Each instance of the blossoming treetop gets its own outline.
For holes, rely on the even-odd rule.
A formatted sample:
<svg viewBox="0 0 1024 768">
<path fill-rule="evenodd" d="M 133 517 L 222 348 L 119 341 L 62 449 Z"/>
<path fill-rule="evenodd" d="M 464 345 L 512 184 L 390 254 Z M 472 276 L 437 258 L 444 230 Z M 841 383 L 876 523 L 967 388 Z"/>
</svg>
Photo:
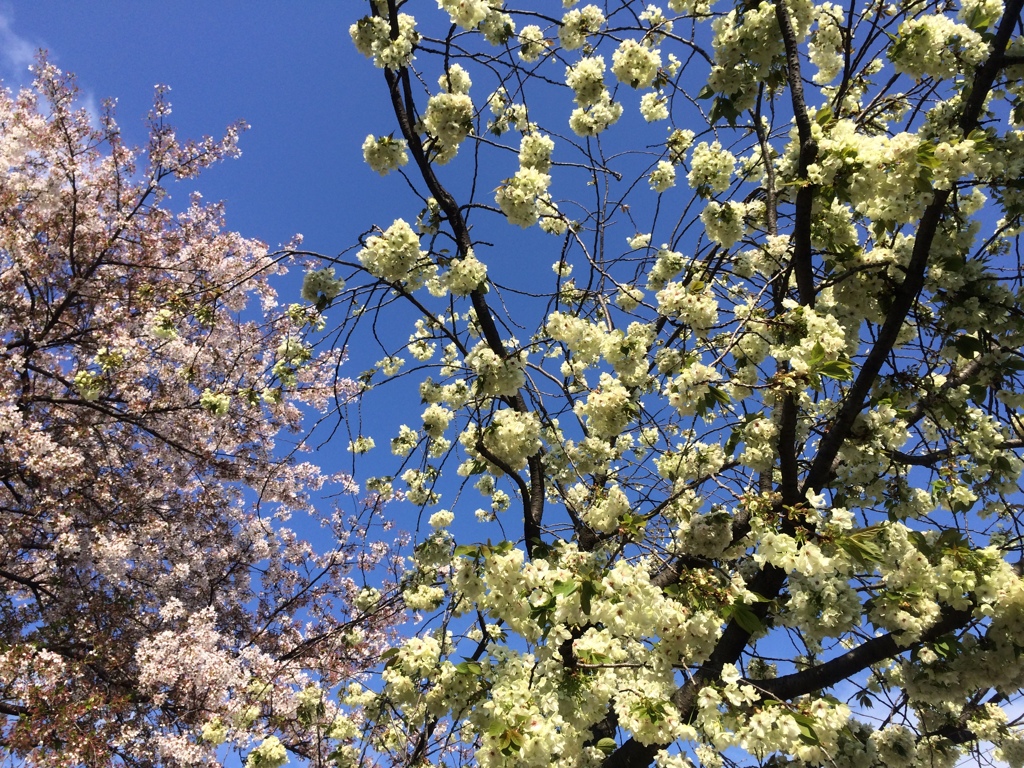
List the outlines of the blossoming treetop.
<svg viewBox="0 0 1024 768">
<path fill-rule="evenodd" d="M 311 513 L 311 496 L 325 481 L 316 468 L 273 447 L 279 431 L 299 429 L 305 407 L 333 408 L 357 389 L 351 381 L 330 382 L 341 353 L 314 355 L 304 338 L 319 314 L 297 304 L 281 312 L 267 278 L 283 269 L 263 244 L 224 230 L 222 208 L 194 198 L 179 215 L 167 209 L 165 185 L 175 178 L 192 178 L 214 162 L 236 154 L 237 127 L 222 140 L 183 141 L 172 132 L 162 91 L 151 114 L 149 145 L 141 153 L 125 147 L 110 114 L 95 128 L 88 113 L 75 107 L 73 82 L 44 61 L 37 66 L 35 87 L 14 95 L 0 88 L 0 749 L 6 763 L 47 766 L 205 765 L 228 737 L 272 756 L 287 749 L 314 759 L 318 755 L 317 723 L 332 711 L 320 692 L 377 658 L 388 614 L 362 611 L 349 605 L 358 588 L 355 559 L 372 571 L 388 549 L 360 550 L 358 525 L 327 509 L 321 519 L 334 535 L 330 546 L 315 549 L 282 525 L 290 513 Z"/>
<path fill-rule="evenodd" d="M 361 738 L 352 727 L 335 754 L 340 764 L 376 753 L 401 766 L 466 760 L 482 766 L 718 766 L 742 752 L 783 765 L 950 765 L 983 743 L 1016 767 L 1024 764 L 1024 738 L 1009 718 L 1024 678 L 1020 519 L 1022 320 L 1019 253 L 1024 165 L 1024 55 L 1019 0 L 968 0 L 962 3 L 666 2 L 534 3 L 515 8 L 498 0 L 374 1 L 349 30 L 355 46 L 379 69 L 394 118 L 363 144 L 364 159 L 380 174 L 401 174 L 423 203 L 365 237 L 357 260 L 329 260 L 350 286 L 333 300 L 353 308 L 342 330 L 350 335 L 371 321 L 384 355 L 365 380 L 385 390 L 417 376 L 423 421 L 401 425 L 390 445 L 399 467 L 382 475 L 385 459 L 369 452 L 370 488 L 420 506 L 430 515 L 404 582 L 405 605 L 425 618 L 421 630 L 389 655 L 380 686 L 350 690 L 343 704 L 378 726 Z M 395 335 L 395 296 L 419 315 Z M 363 434 L 350 447 L 364 454 L 375 442 Z"/>
</svg>

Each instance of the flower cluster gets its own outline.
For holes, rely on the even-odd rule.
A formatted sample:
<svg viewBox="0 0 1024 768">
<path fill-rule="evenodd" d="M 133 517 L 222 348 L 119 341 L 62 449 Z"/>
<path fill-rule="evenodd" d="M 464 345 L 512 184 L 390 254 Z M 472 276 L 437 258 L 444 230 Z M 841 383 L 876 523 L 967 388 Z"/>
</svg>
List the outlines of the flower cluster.
<svg viewBox="0 0 1024 768">
<path fill-rule="evenodd" d="M 541 215 L 540 201 L 546 198 L 551 176 L 532 167 L 521 167 L 514 176 L 506 180 L 496 191 L 495 199 L 502 211 L 511 223 L 524 228 L 531 226 L 537 222 Z"/>
<path fill-rule="evenodd" d="M 574 92 L 577 106 L 570 117 L 570 126 L 574 132 L 581 136 L 592 136 L 601 133 L 618 120 L 622 113 L 622 106 L 612 100 L 604 82 L 605 63 L 601 55 L 582 58 L 577 64 L 566 69 L 566 83 Z"/>
<path fill-rule="evenodd" d="M 392 171 L 408 163 L 407 144 L 403 139 L 395 139 L 390 136 L 375 137 L 371 134 L 367 136 L 362 146 L 364 161 L 378 174 L 385 176 Z"/>
<path fill-rule="evenodd" d="M 464 67 L 457 63 L 452 63 L 445 72 L 440 75 L 438 79 L 438 85 L 445 93 L 460 94 L 468 94 L 472 85 L 472 81 L 469 74 Z"/>
<path fill-rule="evenodd" d="M 974 67 L 988 56 L 989 47 L 978 32 L 941 14 L 934 14 L 906 20 L 900 24 L 896 41 L 888 50 L 888 56 L 897 70 L 916 79 L 928 77 L 938 79 L 948 78 Z"/>
<path fill-rule="evenodd" d="M 635 417 L 637 406 L 626 387 L 619 380 L 604 372 L 600 377 L 599 386 L 590 392 L 585 402 L 577 402 L 574 410 L 579 417 L 585 418 L 589 433 L 598 437 L 609 438 L 618 436 Z"/>
<path fill-rule="evenodd" d="M 670 282 L 656 294 L 659 313 L 668 316 L 678 318 L 693 330 L 694 334 L 700 337 L 706 336 L 708 332 L 718 321 L 718 306 L 713 294 L 703 286 L 698 289 L 691 288 L 679 282 Z"/>
<path fill-rule="evenodd" d="M 440 439 L 443 435 L 454 415 L 452 411 L 438 404 L 429 404 L 422 414 L 423 426 L 423 431 L 433 439 Z"/>
<path fill-rule="evenodd" d="M 428 100 L 427 109 L 423 119 L 423 129 L 436 140 L 437 155 L 435 159 L 440 165 L 451 160 L 457 152 L 460 145 L 473 130 L 473 119 L 474 109 L 472 100 L 468 94 L 444 92 L 433 96 Z"/>
<path fill-rule="evenodd" d="M 549 173 L 551 166 L 551 157 L 554 147 L 554 141 L 549 137 L 539 133 L 528 133 L 523 136 L 520 143 L 519 157 L 520 167 L 534 169 L 542 173 Z"/>
<path fill-rule="evenodd" d="M 310 270 L 304 275 L 301 293 L 302 299 L 314 305 L 326 304 L 338 296 L 345 287 L 345 283 L 343 279 L 335 277 L 335 270 L 332 266 L 315 270 Z"/>
<path fill-rule="evenodd" d="M 501 11 L 501 2 L 491 1 L 492 8 L 488 14 L 481 23 L 479 28 L 484 37 L 492 46 L 504 46 L 515 34 L 515 25 L 510 15 Z"/>
<path fill-rule="evenodd" d="M 404 284 L 410 291 L 420 287 L 436 273 L 436 267 L 427 257 L 427 253 L 419 248 L 419 238 L 409 225 L 402 219 L 398 219 L 380 235 L 374 235 L 367 239 L 366 245 L 357 256 L 362 265 L 375 277 L 393 283 Z"/>
<path fill-rule="evenodd" d="M 659 161 L 654 171 L 649 175 L 649 182 L 651 189 L 659 193 L 664 192 L 675 185 L 676 175 L 675 167 L 672 163 L 663 160 Z"/>
<path fill-rule="evenodd" d="M 535 25 L 529 25 L 522 28 L 518 34 L 519 50 L 519 56 L 523 61 L 528 63 L 536 61 L 544 52 L 547 46 L 547 42 L 540 27 Z"/>
<path fill-rule="evenodd" d="M 245 764 L 245 768 L 279 768 L 288 762 L 287 752 L 283 743 L 275 735 L 264 739 L 260 745 L 249 754 Z"/>
<path fill-rule="evenodd" d="M 375 442 L 372 437 L 364 436 L 359 436 L 350 442 L 348 449 L 351 452 L 355 454 L 363 454 L 368 452 L 375 447 Z"/>
<path fill-rule="evenodd" d="M 453 259 L 442 277 L 443 286 L 455 296 L 467 296 L 483 284 L 487 276 L 487 266 L 478 260 L 471 249 L 465 257 Z"/>
<path fill-rule="evenodd" d="M 513 396 L 525 382 L 524 366 L 527 353 L 500 355 L 494 352 L 485 342 L 481 341 L 466 356 L 464 365 L 477 376 L 475 387 L 480 394 L 491 396 Z"/>
<path fill-rule="evenodd" d="M 586 43 L 588 37 L 597 33 L 605 22 L 604 14 L 598 6 L 588 5 L 580 9 L 573 9 L 566 12 L 562 19 L 558 34 L 562 48 L 567 51 L 578 49 Z"/>
<path fill-rule="evenodd" d="M 495 118 L 488 125 L 488 130 L 496 135 L 500 135 L 512 128 L 522 132 L 530 131 L 531 125 L 525 105 L 512 103 L 509 99 L 507 92 L 504 88 L 500 88 L 488 97 L 488 105 Z"/>
<path fill-rule="evenodd" d="M 710 144 L 702 142 L 693 149 L 690 162 L 691 168 L 687 178 L 690 187 L 703 197 L 725 192 L 729 187 L 735 167 L 735 156 L 715 141 Z"/>
<path fill-rule="evenodd" d="M 608 96 L 604 80 L 605 64 L 602 56 L 592 56 L 581 59 L 577 64 L 566 69 L 566 84 L 574 91 L 576 104 L 581 107 L 589 107 L 598 104 Z"/>
<path fill-rule="evenodd" d="M 203 409 L 216 416 L 222 416 L 227 415 L 230 409 L 231 399 L 230 395 L 223 393 L 216 393 L 207 388 L 202 393 L 199 401 Z"/>
<path fill-rule="evenodd" d="M 488 455 L 493 456 L 505 466 L 515 471 L 525 468 L 529 457 L 537 453 L 541 446 L 539 417 L 533 413 L 522 413 L 509 409 L 503 409 L 495 413 L 489 425 L 482 430 L 472 424 L 460 435 L 460 441 L 468 453 L 486 461 L 486 457 L 479 450 L 477 441 L 481 442 Z M 501 475 L 504 471 L 501 467 L 495 466 L 492 472 Z"/>
<path fill-rule="evenodd" d="M 415 20 L 407 14 L 399 14 L 398 18 L 399 34 L 397 39 L 391 40 L 389 20 L 378 16 L 365 17 L 350 26 L 349 33 L 354 45 L 361 54 L 373 60 L 376 66 L 393 70 L 409 66 L 413 58 L 415 48 L 421 38 L 415 27 Z"/>
<path fill-rule="evenodd" d="M 662 91 L 653 91 L 642 96 L 640 106 L 640 110 L 641 114 L 647 122 L 654 122 L 667 119 L 669 114 L 667 99 Z"/>
<path fill-rule="evenodd" d="M 451 23 L 468 30 L 474 29 L 487 17 L 491 10 L 489 0 L 438 0 L 438 6 L 450 13 Z"/>
<path fill-rule="evenodd" d="M 844 65 L 843 52 L 844 47 L 843 28 L 844 10 L 839 6 L 829 1 L 815 7 L 814 14 L 817 25 L 808 44 L 808 54 L 811 62 L 818 70 L 812 78 L 817 85 L 826 85 L 832 82 L 842 70 Z"/>
<path fill-rule="evenodd" d="M 664 392 L 669 404 L 677 410 L 680 415 L 686 416 L 694 414 L 710 392 L 710 387 L 720 380 L 721 376 L 717 370 L 697 361 L 690 361 L 675 378 L 668 382 Z"/>
<path fill-rule="evenodd" d="M 710 239 L 724 248 L 730 248 L 743 237 L 746 232 L 745 217 L 747 213 L 747 203 L 731 201 L 721 204 L 712 200 L 707 205 L 701 215 L 701 220 Z"/>
<path fill-rule="evenodd" d="M 613 484 L 605 493 L 588 505 L 583 514 L 583 519 L 595 530 L 603 532 L 613 531 L 618 527 L 620 519 L 630 508 L 629 499 L 618 484 Z"/>
<path fill-rule="evenodd" d="M 651 85 L 661 65 L 661 59 L 658 51 L 640 44 L 634 40 L 628 39 L 622 41 L 613 55 L 612 71 L 619 81 L 633 88 L 647 87 Z"/>
</svg>

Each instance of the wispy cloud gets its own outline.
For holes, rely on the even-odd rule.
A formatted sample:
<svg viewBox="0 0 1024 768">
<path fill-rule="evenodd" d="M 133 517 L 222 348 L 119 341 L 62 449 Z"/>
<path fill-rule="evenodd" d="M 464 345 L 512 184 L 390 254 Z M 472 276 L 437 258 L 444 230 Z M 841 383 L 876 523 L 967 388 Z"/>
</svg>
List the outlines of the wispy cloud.
<svg viewBox="0 0 1024 768">
<path fill-rule="evenodd" d="M 28 68 L 33 62 L 40 45 L 18 34 L 14 29 L 14 15 L 7 3 L 0 3 L 0 78 L 10 88 L 16 88 L 29 82 L 31 78 Z"/>
<path fill-rule="evenodd" d="M 42 40 L 37 39 L 33 40 L 15 31 L 16 23 L 15 14 L 9 3 L 4 0 L 0 0 L 0 80 L 2 85 L 12 91 L 28 86 L 33 82 L 33 76 L 29 69 L 35 62 L 39 50 L 49 48 Z M 99 101 L 89 89 L 83 88 L 78 92 L 77 105 L 85 108 L 94 127 L 99 127 L 102 110 Z"/>
</svg>

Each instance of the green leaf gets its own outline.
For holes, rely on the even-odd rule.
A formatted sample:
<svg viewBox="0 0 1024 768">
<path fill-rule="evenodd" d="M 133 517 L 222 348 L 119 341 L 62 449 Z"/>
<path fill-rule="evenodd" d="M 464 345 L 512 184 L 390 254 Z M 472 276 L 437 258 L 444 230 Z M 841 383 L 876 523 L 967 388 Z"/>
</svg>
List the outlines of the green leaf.
<svg viewBox="0 0 1024 768">
<path fill-rule="evenodd" d="M 468 659 L 455 666 L 455 670 L 460 674 L 467 675 L 474 675 L 478 676 L 482 674 L 483 668 L 480 663 Z"/>
<path fill-rule="evenodd" d="M 975 336 L 964 335 L 957 338 L 954 344 L 955 349 L 960 356 L 966 359 L 972 359 L 985 350 L 985 345 L 983 341 Z"/>
<path fill-rule="evenodd" d="M 764 626 L 760 618 L 744 603 L 740 602 L 736 602 L 726 608 L 726 618 L 730 618 L 742 629 L 750 634 L 756 634 L 764 630 Z"/>
<path fill-rule="evenodd" d="M 735 451 L 742 439 L 742 434 L 739 428 L 732 430 L 724 448 L 724 452 L 727 457 L 731 457 L 734 455 Z"/>
<path fill-rule="evenodd" d="M 493 720 L 487 728 L 487 734 L 494 737 L 499 736 L 507 730 L 507 727 L 505 723 L 499 720 Z"/>
<path fill-rule="evenodd" d="M 819 738 L 809 722 L 803 722 L 811 719 L 801 715 L 794 715 L 800 730 L 800 740 L 804 743 L 811 746 L 817 746 L 821 743 Z"/>
<path fill-rule="evenodd" d="M 581 609 L 585 616 L 590 614 L 592 603 L 592 598 L 598 594 L 598 590 L 597 585 L 592 581 L 586 580 L 582 582 L 581 595 Z"/>
<path fill-rule="evenodd" d="M 555 595 L 566 597 L 576 592 L 579 586 L 575 581 L 571 580 L 565 581 L 555 581 L 553 585 L 552 592 Z"/>
<path fill-rule="evenodd" d="M 502 753 L 507 755 L 511 754 L 511 740 L 510 731 L 505 730 L 498 736 L 497 743 L 497 747 Z"/>
<path fill-rule="evenodd" d="M 735 127 L 740 116 L 741 112 L 737 110 L 732 99 L 720 96 L 715 98 L 713 105 L 709 113 L 709 122 L 713 125 L 723 118 L 730 126 Z"/>
<path fill-rule="evenodd" d="M 850 556 L 853 560 L 866 567 L 872 567 L 882 561 L 883 555 L 881 547 L 877 542 L 877 535 L 881 527 L 876 525 L 856 530 L 835 540 L 836 545 Z"/>
<path fill-rule="evenodd" d="M 930 141 L 919 145 L 916 154 L 916 161 L 919 166 L 930 171 L 938 170 L 942 165 L 942 161 L 935 157 L 935 151 L 936 145 Z"/>
<path fill-rule="evenodd" d="M 618 747 L 617 743 L 614 739 L 605 737 L 599 740 L 594 746 L 605 755 L 611 755 Z"/>
<path fill-rule="evenodd" d="M 816 342 L 812 349 L 809 357 L 806 363 L 812 368 L 816 368 L 820 365 L 825 362 L 826 353 L 824 348 L 820 342 Z"/>
<path fill-rule="evenodd" d="M 840 381 L 852 380 L 852 362 L 843 360 L 837 360 L 823 363 L 818 370 L 819 374 Z"/>
</svg>

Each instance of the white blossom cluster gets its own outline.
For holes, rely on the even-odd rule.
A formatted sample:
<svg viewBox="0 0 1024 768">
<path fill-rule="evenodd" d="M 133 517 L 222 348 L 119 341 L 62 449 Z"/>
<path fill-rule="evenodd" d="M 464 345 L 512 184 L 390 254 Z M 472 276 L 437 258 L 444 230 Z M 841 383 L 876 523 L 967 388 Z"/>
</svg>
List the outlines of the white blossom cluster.
<svg viewBox="0 0 1024 768">
<path fill-rule="evenodd" d="M 655 45 L 659 44 L 669 34 L 673 31 L 674 23 L 665 16 L 663 9 L 650 3 L 639 16 L 641 21 L 646 22 L 648 29 L 643 40 L 644 44 Z"/>
<path fill-rule="evenodd" d="M 657 49 L 650 48 L 631 39 L 625 39 L 619 46 L 613 54 L 612 72 L 620 82 L 636 89 L 650 86 L 662 64 L 660 55 Z"/>
<path fill-rule="evenodd" d="M 467 70 L 458 63 L 452 63 L 438 78 L 438 85 L 441 90 L 447 93 L 458 94 L 468 94 L 472 84 L 471 78 Z"/>
<path fill-rule="evenodd" d="M 690 328 L 699 337 L 705 337 L 718 321 L 718 304 L 712 292 L 703 287 L 699 290 L 694 290 L 679 282 L 669 282 L 656 295 L 659 312 L 664 315 L 678 318 Z"/>
<path fill-rule="evenodd" d="M 524 228 L 531 226 L 540 220 L 547 221 L 557 219 L 559 215 L 547 192 L 550 182 L 551 153 L 555 143 L 547 136 L 528 132 L 522 137 L 519 155 L 520 166 L 515 175 L 498 188 L 495 194 L 495 200 L 510 222 Z"/>
<path fill-rule="evenodd" d="M 693 149 L 690 160 L 691 168 L 687 178 L 690 186 L 702 196 L 707 197 L 713 194 L 723 193 L 729 188 L 736 163 L 735 156 L 720 145 L 717 140 L 709 144 L 705 142 L 701 142 Z"/>
<path fill-rule="evenodd" d="M 496 191 L 495 199 L 502 211 L 511 223 L 524 228 L 534 225 L 540 217 L 540 208 L 538 202 L 546 195 L 552 177 L 534 168 L 521 168 Z"/>
<path fill-rule="evenodd" d="M 477 27 L 488 15 L 491 11 L 491 6 L 488 0 L 438 0 L 438 6 L 449 13 L 451 19 L 451 23 L 459 26 L 467 30 L 471 30 Z"/>
<path fill-rule="evenodd" d="M 345 280 L 335 277 L 335 269 L 330 267 L 308 271 L 304 276 L 301 292 L 301 296 L 305 301 L 315 304 L 321 301 L 330 301 L 337 297 L 345 287 Z"/>
<path fill-rule="evenodd" d="M 808 46 L 808 53 L 811 63 L 818 68 L 812 80 L 819 85 L 828 85 L 840 74 L 844 65 L 844 39 L 843 34 L 844 10 L 834 3 L 826 2 L 813 8 L 816 27 L 813 31 Z"/>
<path fill-rule="evenodd" d="M 390 25 L 387 19 L 379 16 L 365 17 L 350 26 L 349 34 L 357 50 L 363 55 L 373 60 L 376 66 L 394 70 L 409 66 L 413 58 L 415 47 L 419 42 L 421 35 L 415 30 L 415 19 L 407 14 L 398 14 L 399 37 L 395 40 L 391 40 Z"/>
<path fill-rule="evenodd" d="M 449 162 L 456 154 L 460 145 L 469 135 L 473 129 L 474 106 L 471 98 L 467 93 L 457 92 L 445 92 L 429 97 L 426 113 L 423 118 L 423 129 L 436 140 L 437 156 L 434 161 L 442 165 Z"/>
<path fill-rule="evenodd" d="M 411 290 L 422 287 L 427 280 L 435 274 L 437 268 L 427 257 L 426 252 L 420 249 L 418 236 L 403 219 L 398 219 L 380 235 L 374 235 L 367 239 L 365 247 L 358 254 L 359 261 L 373 276 L 394 283 L 404 284 Z"/>
<path fill-rule="evenodd" d="M 570 116 L 570 127 L 578 136 L 592 136 L 601 133 L 618 120 L 622 113 L 622 105 L 613 101 L 604 81 L 605 64 L 602 56 L 591 56 L 581 59 L 576 65 L 566 68 L 566 84 L 574 91 L 577 107 Z"/>
<path fill-rule="evenodd" d="M 662 160 L 657 163 L 656 169 L 649 175 L 649 182 L 651 189 L 661 194 L 675 185 L 676 173 L 675 167 L 672 163 Z"/>
<path fill-rule="evenodd" d="M 554 340 L 564 343 L 573 354 L 587 365 L 595 363 L 600 357 L 605 335 L 603 329 L 585 319 L 559 312 L 555 312 L 548 316 L 545 328 Z"/>
<path fill-rule="evenodd" d="M 602 373 L 597 387 L 591 391 L 585 401 L 577 401 L 575 411 L 578 416 L 586 419 L 586 424 L 590 434 L 597 437 L 608 438 L 618 436 L 633 418 L 636 408 L 629 391 L 619 380 L 607 373 Z"/>
<path fill-rule="evenodd" d="M 709 239 L 725 248 L 730 248 L 743 237 L 747 229 L 745 221 L 748 205 L 742 202 L 728 201 L 722 205 L 712 199 L 707 205 L 701 215 L 701 219 Z"/>
<path fill-rule="evenodd" d="M 542 31 L 538 25 L 529 25 L 522 28 L 518 34 L 519 52 L 519 57 L 525 62 L 530 63 L 536 61 L 546 50 L 547 44 Z"/>
<path fill-rule="evenodd" d="M 581 9 L 571 9 L 564 14 L 558 33 L 561 46 L 566 51 L 578 49 L 586 43 L 588 37 L 596 34 L 605 22 L 604 14 L 598 6 L 591 4 L 585 6 Z"/>
<path fill-rule="evenodd" d="M 707 81 L 710 89 L 727 97 L 738 112 L 753 107 L 758 82 L 764 80 L 773 66 L 778 63 L 783 53 L 783 44 L 776 17 L 775 6 L 769 2 L 762 2 L 741 12 L 734 10 L 713 21 L 715 62 Z M 813 4 L 808 0 L 787 3 L 796 38 L 800 42 L 807 36 L 813 17 Z"/>
<path fill-rule="evenodd" d="M 531 130 L 532 126 L 528 118 L 528 112 L 525 105 L 513 103 L 509 98 L 506 88 L 502 87 L 492 93 L 488 99 L 488 106 L 495 117 L 488 125 L 488 130 L 496 135 L 500 135 L 512 128 L 524 133 Z"/>
<path fill-rule="evenodd" d="M 527 353 L 500 355 L 494 351 L 482 340 L 465 356 L 465 366 L 477 376 L 475 386 L 479 393 L 490 396 L 510 396 L 515 394 L 525 381 L 524 365 Z"/>
<path fill-rule="evenodd" d="M 441 278 L 444 287 L 454 295 L 459 296 L 467 296 L 483 284 L 487 276 L 487 266 L 478 260 L 471 249 L 464 258 L 454 258 Z"/>
<path fill-rule="evenodd" d="M 645 94 L 641 97 L 640 110 L 641 114 L 647 122 L 654 122 L 667 119 L 669 115 L 667 99 L 662 91 L 653 91 Z"/>
<path fill-rule="evenodd" d="M 364 159 L 371 169 L 382 176 L 386 176 L 390 172 L 408 163 L 407 144 L 404 140 L 388 136 L 376 137 L 368 134 L 362 146 Z"/>
<path fill-rule="evenodd" d="M 938 79 L 948 78 L 972 68 L 987 57 L 989 50 L 988 44 L 982 40 L 980 33 L 941 14 L 935 14 L 907 20 L 901 23 L 898 30 L 897 39 L 889 49 L 889 57 L 897 70 L 917 79 L 928 77 Z"/>
<path fill-rule="evenodd" d="M 664 393 L 669 404 L 673 407 L 683 416 L 693 415 L 702 401 L 710 392 L 710 387 L 718 382 L 721 378 L 721 374 L 714 368 L 697 361 L 690 361 L 683 368 L 678 375 L 666 384 Z"/>
<path fill-rule="evenodd" d="M 468 454 L 487 460 L 477 449 L 477 440 L 481 441 L 488 454 L 495 457 L 505 466 L 515 471 L 525 467 L 530 456 L 534 455 L 541 446 L 539 417 L 533 413 L 522 413 L 509 409 L 503 409 L 494 414 L 490 424 L 482 431 L 472 424 L 460 435 L 460 441 Z M 499 467 L 495 467 L 494 472 L 500 475 L 505 471 Z"/>
</svg>

